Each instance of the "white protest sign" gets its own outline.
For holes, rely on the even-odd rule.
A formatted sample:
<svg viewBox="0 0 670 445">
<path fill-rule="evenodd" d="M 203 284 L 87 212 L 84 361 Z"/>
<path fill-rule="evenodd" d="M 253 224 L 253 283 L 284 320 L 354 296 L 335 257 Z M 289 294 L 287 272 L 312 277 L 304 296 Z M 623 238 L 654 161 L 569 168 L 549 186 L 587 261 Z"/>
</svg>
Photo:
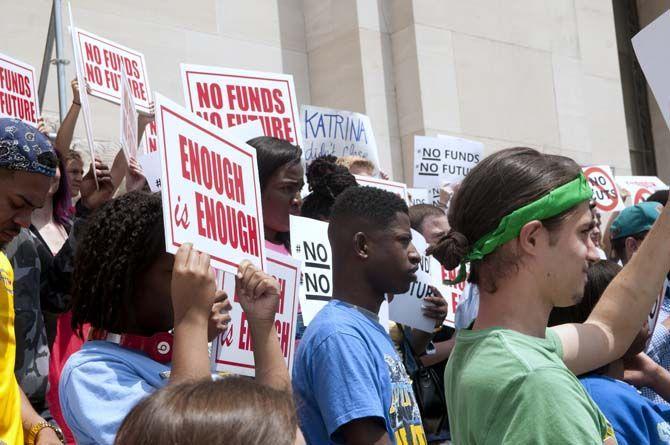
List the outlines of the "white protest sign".
<svg viewBox="0 0 670 445">
<path fill-rule="evenodd" d="M 246 259 L 265 271 L 265 260 L 262 210 L 255 149 L 238 140 L 231 134 L 212 125 L 161 95 L 156 93 L 156 115 L 158 142 L 162 168 L 162 192 L 166 246 L 168 252 L 175 253 L 182 243 L 191 242 L 197 250 L 210 254 L 213 268 L 235 273 L 240 262 Z"/>
<path fill-rule="evenodd" d="M 303 148 L 304 158 L 307 164 L 319 156 L 332 155 L 337 157 L 352 156 L 359 156 L 369 160 L 379 169 L 378 151 L 369 117 L 363 114 L 347 111 L 324 108 L 308 105 L 302 105 L 300 109 L 304 144 Z"/>
<path fill-rule="evenodd" d="M 137 158 L 137 147 L 138 117 L 133 98 L 130 89 L 127 77 L 124 70 L 121 75 L 121 90 L 120 119 L 121 125 L 120 140 L 127 162 L 132 158 Z"/>
<path fill-rule="evenodd" d="M 300 290 L 300 302 L 304 324 L 308 325 L 314 317 L 331 299 L 333 287 L 332 272 L 332 256 L 327 233 L 328 229 L 328 223 L 312 219 L 290 215 L 290 228 L 291 250 L 293 257 L 302 261 L 302 284 Z"/>
<path fill-rule="evenodd" d="M 36 85 L 37 86 L 34 67 L 30 65 L 0 53 L 0 116 L 17 118 L 26 123 L 36 126 L 40 117 L 39 108 L 39 104 Z"/>
<path fill-rule="evenodd" d="M 408 198 L 410 205 L 425 204 L 433 204 L 432 191 L 428 189 L 411 188 L 407 188 Z"/>
<path fill-rule="evenodd" d="M 232 306 L 230 313 L 231 319 L 228 330 L 217 338 L 213 344 L 213 357 L 215 365 L 215 371 L 224 371 L 249 376 L 254 376 L 255 366 L 253 355 L 253 344 L 246 314 L 242 309 L 235 291 L 235 280 L 233 274 L 225 273 L 223 287 L 230 297 Z M 290 374 L 292 369 L 294 354 L 300 280 L 300 261 L 284 255 L 268 250 L 266 259 L 267 268 L 266 272 L 276 278 L 280 285 L 279 307 L 275 319 L 275 326 L 284 358 Z"/>
<path fill-rule="evenodd" d="M 628 203 L 631 205 L 635 205 L 646 200 L 655 191 L 668 189 L 667 185 L 663 183 L 660 179 L 654 176 L 616 176 L 615 180 L 620 189 L 626 191 L 630 197 Z"/>
<path fill-rule="evenodd" d="M 138 155 L 137 161 L 142 168 L 143 174 L 151 191 L 153 192 L 157 192 L 161 190 L 162 173 L 160 154 L 156 151 Z"/>
<path fill-rule="evenodd" d="M 73 28 L 74 32 L 73 38 L 77 41 L 77 51 L 79 58 L 83 63 L 83 71 L 92 95 L 117 104 L 121 103 L 121 80 L 120 76 L 122 71 L 127 75 L 131 92 L 138 109 L 148 113 L 150 109 L 151 94 L 144 55 L 137 51 L 78 28 Z"/>
<path fill-rule="evenodd" d="M 152 192 L 160 191 L 161 187 L 161 171 L 160 156 L 158 152 L 157 145 L 154 145 L 154 150 L 144 154 L 139 157 L 138 161 L 142 167 L 144 175 Z M 240 141 L 245 141 L 263 135 L 263 131 L 260 122 L 256 121 L 252 121 L 232 128 L 227 130 L 228 134 Z M 155 138 L 155 129 L 154 136 Z"/>
<path fill-rule="evenodd" d="M 614 181 L 614 176 L 609 166 L 601 165 L 584 167 L 583 171 L 593 191 L 593 197 L 597 208 L 603 212 L 619 211 L 625 208 L 621 195 Z"/>
<path fill-rule="evenodd" d="M 455 316 L 457 307 L 460 302 L 467 285 L 467 274 L 465 280 L 457 284 L 451 285 L 445 282 L 448 280 L 454 281 L 458 274 L 459 268 L 449 271 L 440 265 L 440 266 L 430 271 L 433 273 L 433 282 L 447 302 L 448 309 L 448 313 L 445 319 L 444 325 L 449 326 L 453 328 L 455 325 Z M 469 265 L 467 269 L 469 270 Z"/>
<path fill-rule="evenodd" d="M 670 40 L 670 11 L 667 11 L 633 37 L 632 42 L 637 59 L 645 75 L 648 84 L 660 108 L 666 123 L 670 129 L 670 59 L 668 55 L 667 45 Z"/>
<path fill-rule="evenodd" d="M 434 294 L 430 288 L 433 283 L 433 274 L 432 270 L 441 267 L 436 259 L 431 256 L 426 256 L 425 253 L 428 245 L 425 239 L 419 232 L 412 230 L 412 243 L 421 255 L 421 260 L 419 264 L 419 269 L 416 274 L 416 280 L 412 282 L 409 289 L 406 293 L 395 295 L 389 305 L 389 318 L 393 321 L 427 332 L 431 332 L 435 327 L 435 320 L 427 317 L 422 313 L 423 298 Z"/>
<path fill-rule="evenodd" d="M 439 188 L 444 182 L 460 182 L 465 176 L 482 158 L 484 145 L 480 142 L 451 136 L 429 137 L 416 135 L 414 141 L 414 176 L 413 187 L 420 188 Z"/>
<path fill-rule="evenodd" d="M 91 160 L 93 164 L 93 173 L 97 189 L 99 187 L 95 166 L 95 152 L 91 113 L 89 104 L 85 78 L 78 40 L 76 36 L 77 29 L 74 25 L 71 6 L 68 2 L 70 23 L 71 25 L 71 36 L 72 40 L 74 61 L 78 84 L 81 107 L 90 154 Z"/>
<path fill-rule="evenodd" d="M 288 141 L 293 144 L 303 146 L 300 128 L 297 99 L 292 76 L 286 74 L 259 72 L 217 67 L 180 64 L 185 106 L 201 117 L 220 128 L 228 128 L 254 120 L 260 120 L 265 135 Z"/>
<path fill-rule="evenodd" d="M 366 186 L 373 187 L 388 191 L 397 195 L 407 202 L 408 202 L 408 195 L 407 188 L 406 184 L 378 178 L 367 176 L 358 175 L 354 175 L 359 186 Z"/>
</svg>

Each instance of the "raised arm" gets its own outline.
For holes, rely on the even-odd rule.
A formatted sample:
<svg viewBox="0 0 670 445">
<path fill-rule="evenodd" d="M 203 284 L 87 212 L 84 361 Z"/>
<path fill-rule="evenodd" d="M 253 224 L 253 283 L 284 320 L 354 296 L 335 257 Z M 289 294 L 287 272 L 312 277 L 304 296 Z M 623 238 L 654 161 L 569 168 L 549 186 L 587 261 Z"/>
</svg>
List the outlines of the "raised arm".
<svg viewBox="0 0 670 445">
<path fill-rule="evenodd" d="M 670 206 L 666 206 L 636 253 L 630 261 L 608 286 L 590 316 L 584 324 L 568 324 L 551 328 L 559 335 L 563 348 L 563 359 L 567 366 L 577 375 L 593 370 L 622 357 L 645 320 L 661 288 L 670 266 Z"/>
<path fill-rule="evenodd" d="M 69 110 L 66 116 L 59 127 L 54 145 L 60 156 L 60 157 L 64 159 L 70 149 L 76 124 L 81 107 L 78 84 L 76 79 L 71 82 L 73 93 L 73 100 Z"/>
<path fill-rule="evenodd" d="M 280 346 L 274 322 L 278 306 L 280 288 L 277 282 L 273 277 L 258 269 L 246 260 L 240 264 L 236 278 L 236 292 L 242 307 L 246 313 L 254 345 L 255 378 L 258 383 L 280 390 L 287 391 L 291 390 L 290 378 Z"/>
</svg>

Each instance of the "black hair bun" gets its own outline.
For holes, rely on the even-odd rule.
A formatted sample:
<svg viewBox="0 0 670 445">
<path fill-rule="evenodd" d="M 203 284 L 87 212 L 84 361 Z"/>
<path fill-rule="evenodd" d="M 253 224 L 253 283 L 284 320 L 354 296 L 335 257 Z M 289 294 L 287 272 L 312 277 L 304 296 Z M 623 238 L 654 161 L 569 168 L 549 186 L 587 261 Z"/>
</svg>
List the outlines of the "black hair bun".
<svg viewBox="0 0 670 445">
<path fill-rule="evenodd" d="M 452 270 L 459 266 L 465 256 L 468 252 L 469 244 L 467 237 L 461 233 L 452 229 L 434 245 L 429 247 L 426 254 L 434 256 L 447 270 Z"/>
</svg>

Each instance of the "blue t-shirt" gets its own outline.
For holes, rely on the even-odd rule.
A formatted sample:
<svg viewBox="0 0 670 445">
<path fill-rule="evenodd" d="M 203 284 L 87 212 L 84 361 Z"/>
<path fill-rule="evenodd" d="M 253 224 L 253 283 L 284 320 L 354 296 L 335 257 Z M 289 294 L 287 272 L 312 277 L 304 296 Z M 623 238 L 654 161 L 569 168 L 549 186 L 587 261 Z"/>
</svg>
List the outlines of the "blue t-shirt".
<svg viewBox="0 0 670 445">
<path fill-rule="evenodd" d="M 316 316 L 308 327 L 298 349 L 293 369 L 293 386 L 301 429 L 308 444 L 321 445 L 331 443 L 343 443 L 343 438 L 337 429 L 354 420 L 367 417 L 375 417 L 384 423 L 391 439 L 397 444 L 406 445 L 426 444 L 426 439 L 410 380 L 393 346 L 392 340 L 375 318 L 374 314 L 337 300 L 332 300 Z"/>
<path fill-rule="evenodd" d="M 644 444 L 657 445 L 670 445 L 670 407 L 665 404 L 657 404 L 640 395 L 635 388 L 624 382 L 601 375 L 589 375 L 580 378 L 581 383 L 609 421 L 614 429 L 618 445 L 640 445 Z"/>
<path fill-rule="evenodd" d="M 62 373 L 59 385 L 60 401 L 63 414 L 79 445 L 96 444 L 113 444 L 116 433 L 122 422 L 131 409 L 144 398 L 165 385 L 170 377 L 166 373 L 171 368 L 153 360 L 145 354 L 124 348 L 108 341 L 87 341 L 82 348 L 68 359 Z"/>
</svg>

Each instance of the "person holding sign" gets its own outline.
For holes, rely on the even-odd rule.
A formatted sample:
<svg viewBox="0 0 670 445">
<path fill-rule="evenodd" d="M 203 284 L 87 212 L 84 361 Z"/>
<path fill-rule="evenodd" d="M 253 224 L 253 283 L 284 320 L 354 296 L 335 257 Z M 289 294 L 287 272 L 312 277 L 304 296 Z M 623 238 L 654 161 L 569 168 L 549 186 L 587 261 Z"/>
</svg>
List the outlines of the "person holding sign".
<svg viewBox="0 0 670 445">
<path fill-rule="evenodd" d="M 254 341 L 255 379 L 227 375 L 220 381 L 213 382 L 206 380 L 169 386 L 158 391 L 138 404 L 125 419 L 116 437 L 115 445 L 147 445 L 156 444 L 167 445 L 229 443 L 251 445 L 304 445 L 304 440 L 297 426 L 297 420 L 290 390 L 290 379 L 274 325 L 275 316 L 280 306 L 280 290 L 277 282 L 245 261 L 241 265 L 236 277 L 236 294 L 243 309 L 250 317 L 249 322 Z M 168 418 L 169 422 L 161 421 Z"/>
<path fill-rule="evenodd" d="M 293 370 L 293 385 L 301 428 L 309 445 L 325 443 L 423 445 L 427 443 L 410 380 L 388 334 L 378 320 L 378 313 L 386 293 L 401 294 L 407 292 L 416 276 L 420 255 L 413 246 L 407 207 L 402 199 L 390 192 L 370 187 L 351 187 L 338 196 L 332 209 L 328 233 L 333 259 L 333 298 L 316 316 L 309 325 L 299 346 Z"/>
<path fill-rule="evenodd" d="M 84 325 L 90 325 L 89 341 L 67 360 L 60 379 L 60 403 L 63 415 L 78 443 L 112 444 L 117 430 L 127 413 L 144 397 L 166 384 L 208 377 L 210 368 L 207 344 L 218 332 L 225 330 L 227 321 L 220 311 L 228 306 L 225 293 L 216 291 L 215 280 L 208 255 L 195 251 L 190 244 L 182 245 L 175 256 L 165 252 L 162 206 L 160 196 L 133 192 L 109 202 L 91 216 L 85 234 L 79 242 L 75 259 L 72 298 L 72 327 L 81 334 Z M 261 273 L 258 277 L 264 280 L 267 276 Z"/>
<path fill-rule="evenodd" d="M 431 252 L 449 270 L 459 268 L 457 283 L 465 278 L 465 264 L 470 263 L 470 282 L 478 285 L 481 296 L 478 315 L 472 329 L 459 331 L 445 374 L 446 399 L 449 407 L 452 438 L 456 443 L 615 443 L 611 426 L 574 376 L 598 368 L 622 356 L 646 319 L 670 266 L 670 208 L 665 209 L 633 259 L 612 282 L 585 323 L 563 325 L 547 329 L 547 321 L 552 308 L 573 305 L 582 299 L 589 263 L 599 259 L 590 234 L 595 223 L 589 204 L 593 193 L 579 166 L 570 158 L 542 154 L 530 148 L 514 148 L 498 152 L 481 161 L 466 177 L 451 203 L 448 216 L 451 230 Z"/>
</svg>

